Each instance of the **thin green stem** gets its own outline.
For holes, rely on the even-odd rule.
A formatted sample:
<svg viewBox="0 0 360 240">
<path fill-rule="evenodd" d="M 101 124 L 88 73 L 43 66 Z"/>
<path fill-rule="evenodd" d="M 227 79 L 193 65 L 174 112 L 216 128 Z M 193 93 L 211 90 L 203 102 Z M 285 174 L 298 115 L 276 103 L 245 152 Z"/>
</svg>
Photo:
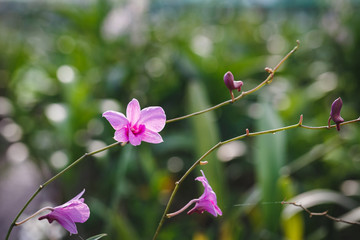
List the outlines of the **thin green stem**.
<svg viewBox="0 0 360 240">
<path fill-rule="evenodd" d="M 200 164 L 201 161 L 216 149 L 223 145 L 231 142 L 237 140 L 247 137 L 262 135 L 274 133 L 291 129 L 298 128 L 303 128 L 313 130 L 317 130 L 334 128 L 336 127 L 335 123 L 334 125 L 319 126 L 317 127 L 307 126 L 302 124 L 303 120 L 303 115 L 301 115 L 298 123 L 291 125 L 279 128 L 256 132 L 250 133 L 248 129 L 246 129 L 246 133 L 230 139 L 220 142 L 215 145 L 199 158 L 186 172 L 180 179 L 180 180 L 175 183 L 175 187 L 170 197 L 156 231 L 152 239 L 155 240 L 157 237 L 163 224 L 173 200 L 176 193 L 180 185 L 190 173 L 194 170 L 196 166 Z M 340 125 L 344 125 L 353 123 L 360 122 L 360 116 L 359 118 L 341 123 Z"/>
<path fill-rule="evenodd" d="M 272 80 L 276 72 L 285 61 L 299 48 L 299 41 L 297 41 L 297 45 L 282 59 L 280 61 L 275 67 L 274 69 L 266 68 L 269 69 L 270 73 L 266 79 L 258 85 L 252 89 L 249 90 L 241 93 L 238 97 L 234 98 L 234 100 L 231 99 L 218 104 L 209 108 L 196 112 L 190 114 L 175 118 L 167 120 L 166 123 L 169 123 L 181 120 L 188 118 L 208 112 L 216 109 L 234 102 L 244 97 L 245 96 L 250 94 L 258 90 L 268 83 L 270 83 Z"/>
<path fill-rule="evenodd" d="M 111 148 L 120 144 L 119 142 L 116 142 L 98 150 L 88 153 L 86 153 L 76 160 L 71 164 L 67 167 L 51 178 L 45 182 L 41 185 L 39 187 L 26 203 L 24 206 L 17 215 L 11 224 L 7 233 L 5 240 L 9 240 L 8 239 L 14 226 L 16 226 L 16 222 L 20 216 L 24 211 L 27 207 L 42 189 L 44 188 L 50 183 L 56 179 L 70 169 L 80 162 L 82 160 L 87 157 L 101 152 Z"/>
</svg>

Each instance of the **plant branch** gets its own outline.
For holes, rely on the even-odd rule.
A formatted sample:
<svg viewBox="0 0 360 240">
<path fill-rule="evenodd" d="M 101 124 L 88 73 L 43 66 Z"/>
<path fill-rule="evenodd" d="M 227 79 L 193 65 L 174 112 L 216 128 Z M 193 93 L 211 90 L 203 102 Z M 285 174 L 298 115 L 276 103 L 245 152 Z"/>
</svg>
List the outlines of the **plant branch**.
<svg viewBox="0 0 360 240">
<path fill-rule="evenodd" d="M 157 237 L 166 217 L 175 195 L 180 185 L 190 173 L 194 170 L 196 166 L 201 164 L 204 158 L 206 157 L 216 149 L 223 145 L 231 142 L 237 140 L 247 137 L 262 135 L 274 133 L 291 129 L 298 128 L 303 128 L 307 129 L 314 130 L 328 129 L 336 127 L 336 125 L 330 125 L 330 128 L 328 125 L 324 126 L 319 126 L 315 127 L 303 125 L 303 115 L 300 115 L 298 123 L 291 125 L 279 128 L 262 131 L 255 132 L 251 133 L 247 128 L 246 133 L 238 136 L 218 143 L 211 148 L 196 161 L 175 184 L 174 189 L 170 197 L 156 231 L 152 239 L 155 240 Z M 353 123 L 360 122 L 360 116 L 359 118 L 341 123 L 341 125 L 344 125 Z"/>
<path fill-rule="evenodd" d="M 269 74 L 267 78 L 262 82 L 254 88 L 247 91 L 243 91 L 240 95 L 232 100 L 232 99 L 225 101 L 214 106 L 203 110 L 186 115 L 179 117 L 167 120 L 166 123 L 169 123 L 181 120 L 205 113 L 216 109 L 234 102 L 244 97 L 245 96 L 257 91 L 265 85 L 271 82 L 276 72 L 285 61 L 299 48 L 300 43 L 297 39 L 297 45 L 282 59 L 280 61 L 275 67 L 276 68 L 272 69 L 267 67 L 265 69 Z"/>
<path fill-rule="evenodd" d="M 346 220 L 339 218 L 334 217 L 328 214 L 328 210 L 327 210 L 323 212 L 318 213 L 312 212 L 307 208 L 300 204 L 295 202 L 290 202 L 282 201 L 281 204 L 293 205 L 294 206 L 302 208 L 302 209 L 308 213 L 310 218 L 313 216 L 323 216 L 334 221 L 339 222 L 345 223 L 347 224 L 356 225 L 360 226 L 360 222 Z"/>
<path fill-rule="evenodd" d="M 94 155 L 101 152 L 111 148 L 120 144 L 119 142 L 115 142 L 115 143 L 109 145 L 103 148 L 94 151 L 89 153 L 86 153 L 72 163 L 64 169 L 48 180 L 41 185 L 39 187 L 26 203 L 24 206 L 17 215 L 11 224 L 8 230 L 5 240 L 8 240 L 9 237 L 13 228 L 13 227 L 17 225 L 16 222 L 20 216 L 24 211 L 27 207 L 42 189 L 44 188 L 50 183 L 56 179 L 80 162 L 80 161 L 89 156 Z M 124 144 L 120 145 L 123 146 L 123 145 Z"/>
</svg>

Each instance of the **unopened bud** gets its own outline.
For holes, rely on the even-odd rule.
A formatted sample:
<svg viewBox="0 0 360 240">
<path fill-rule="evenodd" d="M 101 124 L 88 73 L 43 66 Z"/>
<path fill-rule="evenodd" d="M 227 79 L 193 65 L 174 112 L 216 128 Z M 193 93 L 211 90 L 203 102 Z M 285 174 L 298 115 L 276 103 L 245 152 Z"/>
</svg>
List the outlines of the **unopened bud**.
<svg viewBox="0 0 360 240">
<path fill-rule="evenodd" d="M 224 78 L 224 82 L 227 87 L 230 91 L 237 89 L 240 93 L 241 90 L 241 86 L 242 88 L 243 82 L 241 81 L 235 81 L 234 78 L 233 74 L 229 71 L 226 74 L 225 72 Z"/>
<path fill-rule="evenodd" d="M 334 121 L 336 125 L 337 130 L 340 131 L 340 123 L 344 122 L 344 119 L 340 116 L 340 112 L 342 107 L 342 99 L 339 97 L 332 103 L 330 115 L 328 123 L 329 126 L 330 124 L 330 119 Z"/>
<path fill-rule="evenodd" d="M 265 71 L 271 74 L 272 73 L 274 72 L 272 68 L 268 67 L 265 67 Z"/>
</svg>

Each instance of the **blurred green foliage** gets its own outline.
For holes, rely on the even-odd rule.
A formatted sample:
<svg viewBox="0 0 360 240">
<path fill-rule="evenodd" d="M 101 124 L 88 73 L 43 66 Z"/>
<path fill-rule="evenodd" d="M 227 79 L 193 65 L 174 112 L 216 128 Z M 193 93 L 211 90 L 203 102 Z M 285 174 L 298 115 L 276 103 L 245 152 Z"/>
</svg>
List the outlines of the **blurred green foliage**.
<svg viewBox="0 0 360 240">
<path fill-rule="evenodd" d="M 164 143 L 158 145 L 142 144 L 138 147 L 115 148 L 84 161 L 57 181 L 52 187 L 62 195 L 54 200 L 59 203 L 68 199 L 81 189 L 86 188 L 85 198 L 91 208 L 91 217 L 87 223 L 78 225 L 80 235 L 85 238 L 104 232 L 112 239 L 151 239 L 175 183 L 193 163 L 215 143 L 244 133 L 247 127 L 251 132 L 293 124 L 298 121 L 300 114 L 304 114 L 304 124 L 315 126 L 326 125 L 332 101 L 341 96 L 344 103 L 342 114 L 345 120 L 358 118 L 360 110 L 359 87 L 360 23 L 359 6 L 356 1 L 283 1 L 241 1 L 239 5 L 234 1 L 99 1 L 54 2 L 49 1 L 5 2 L 0 4 L 0 82 L 1 172 L 5 173 L 13 161 L 10 148 L 21 141 L 21 149 L 13 147 L 16 151 L 28 151 L 23 160 L 35 162 L 45 180 L 84 153 L 112 143 L 113 129 L 100 115 L 107 110 L 124 111 L 128 102 L 136 97 L 142 106 L 163 106 L 169 119 L 219 103 L 230 98 L 222 79 L 224 72 L 231 70 L 236 78 L 244 81 L 243 90 L 251 89 L 267 77 L 264 67 L 272 67 L 300 40 L 300 49 L 282 66 L 271 84 L 235 103 L 198 117 L 168 124 L 162 132 Z M 358 230 L 354 225 L 338 231 L 331 220 L 297 215 L 287 222 L 281 221 L 282 208 L 280 204 L 264 205 L 267 200 L 277 202 L 314 189 L 332 189 L 359 201 L 360 185 L 360 163 L 359 126 L 353 124 L 342 127 L 341 131 L 296 129 L 256 139 L 245 139 L 230 149 L 214 152 L 208 157 L 209 164 L 201 167 L 216 191 L 223 216 L 215 219 L 208 214 L 187 216 L 183 214 L 166 221 L 158 239 L 283 239 L 287 236 L 296 239 L 343 239 L 353 237 Z M 177 210 L 190 200 L 201 195 L 202 187 L 193 179 L 201 173 L 196 169 L 178 190 L 171 212 Z M 313 209 L 323 211 L 328 209 L 335 215 L 344 214 L 347 210 L 335 205 L 325 205 Z M 12 134 L 8 133 L 10 124 L 16 131 Z"/>
</svg>

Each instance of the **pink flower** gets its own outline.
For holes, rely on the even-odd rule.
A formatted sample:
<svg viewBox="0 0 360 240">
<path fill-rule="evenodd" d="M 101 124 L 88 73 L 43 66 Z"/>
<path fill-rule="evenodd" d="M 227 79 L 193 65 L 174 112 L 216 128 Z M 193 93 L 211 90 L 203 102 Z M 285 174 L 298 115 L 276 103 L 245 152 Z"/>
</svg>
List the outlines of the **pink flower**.
<svg viewBox="0 0 360 240">
<path fill-rule="evenodd" d="M 39 217 L 39 220 L 47 219 L 50 224 L 55 220 L 60 224 L 68 231 L 72 234 L 78 234 L 75 222 L 83 223 L 87 221 L 90 215 L 90 211 L 88 206 L 84 202 L 84 198 L 80 198 L 85 191 L 85 189 L 75 197 L 69 201 L 62 205 L 53 208 L 51 213 L 43 216 Z"/>
<path fill-rule="evenodd" d="M 340 113 L 342 106 L 343 103 L 341 98 L 339 97 L 332 103 L 330 115 L 328 122 L 328 126 L 330 126 L 330 121 L 331 119 L 335 122 L 337 130 L 340 131 L 340 123 L 344 122 L 344 120 L 340 115 Z"/>
<path fill-rule="evenodd" d="M 216 215 L 222 215 L 222 211 L 220 209 L 217 205 L 217 200 L 215 192 L 213 191 L 206 178 L 203 171 L 201 170 L 200 170 L 203 176 L 198 177 L 194 180 L 201 181 L 204 187 L 204 192 L 196 202 L 195 206 L 186 214 L 191 214 L 195 212 L 199 213 L 203 213 L 205 210 L 216 217 L 218 216 Z"/>
<path fill-rule="evenodd" d="M 107 111 L 103 113 L 103 117 L 105 117 L 109 122 L 115 130 L 115 134 L 114 139 L 119 142 L 129 142 L 133 145 L 136 146 L 141 144 L 141 141 L 152 143 L 159 143 L 163 142 L 162 137 L 158 133 L 164 128 L 166 121 L 166 116 L 164 110 L 160 107 L 148 107 L 140 110 L 140 106 L 138 100 L 134 99 L 128 104 L 126 111 L 126 117 L 124 114 L 114 111 Z"/>
<path fill-rule="evenodd" d="M 229 90 L 232 98 L 232 101 L 234 101 L 234 96 L 232 91 L 236 89 L 240 92 L 242 87 L 243 83 L 242 81 L 235 81 L 234 78 L 233 74 L 229 71 L 224 75 L 224 82 L 226 86 Z"/>
<path fill-rule="evenodd" d="M 198 177 L 194 180 L 201 181 L 204 187 L 204 192 L 198 199 L 194 199 L 192 200 L 181 209 L 176 212 L 168 214 L 167 215 L 169 218 L 179 214 L 189 207 L 191 204 L 195 203 L 195 206 L 190 210 L 188 212 L 189 215 L 195 212 L 198 213 L 202 213 L 205 211 L 209 212 L 211 214 L 216 217 L 219 215 L 223 215 L 221 210 L 217 205 L 217 200 L 215 192 L 213 191 L 206 178 L 203 171 L 201 169 L 201 172 L 203 176 Z"/>
</svg>

